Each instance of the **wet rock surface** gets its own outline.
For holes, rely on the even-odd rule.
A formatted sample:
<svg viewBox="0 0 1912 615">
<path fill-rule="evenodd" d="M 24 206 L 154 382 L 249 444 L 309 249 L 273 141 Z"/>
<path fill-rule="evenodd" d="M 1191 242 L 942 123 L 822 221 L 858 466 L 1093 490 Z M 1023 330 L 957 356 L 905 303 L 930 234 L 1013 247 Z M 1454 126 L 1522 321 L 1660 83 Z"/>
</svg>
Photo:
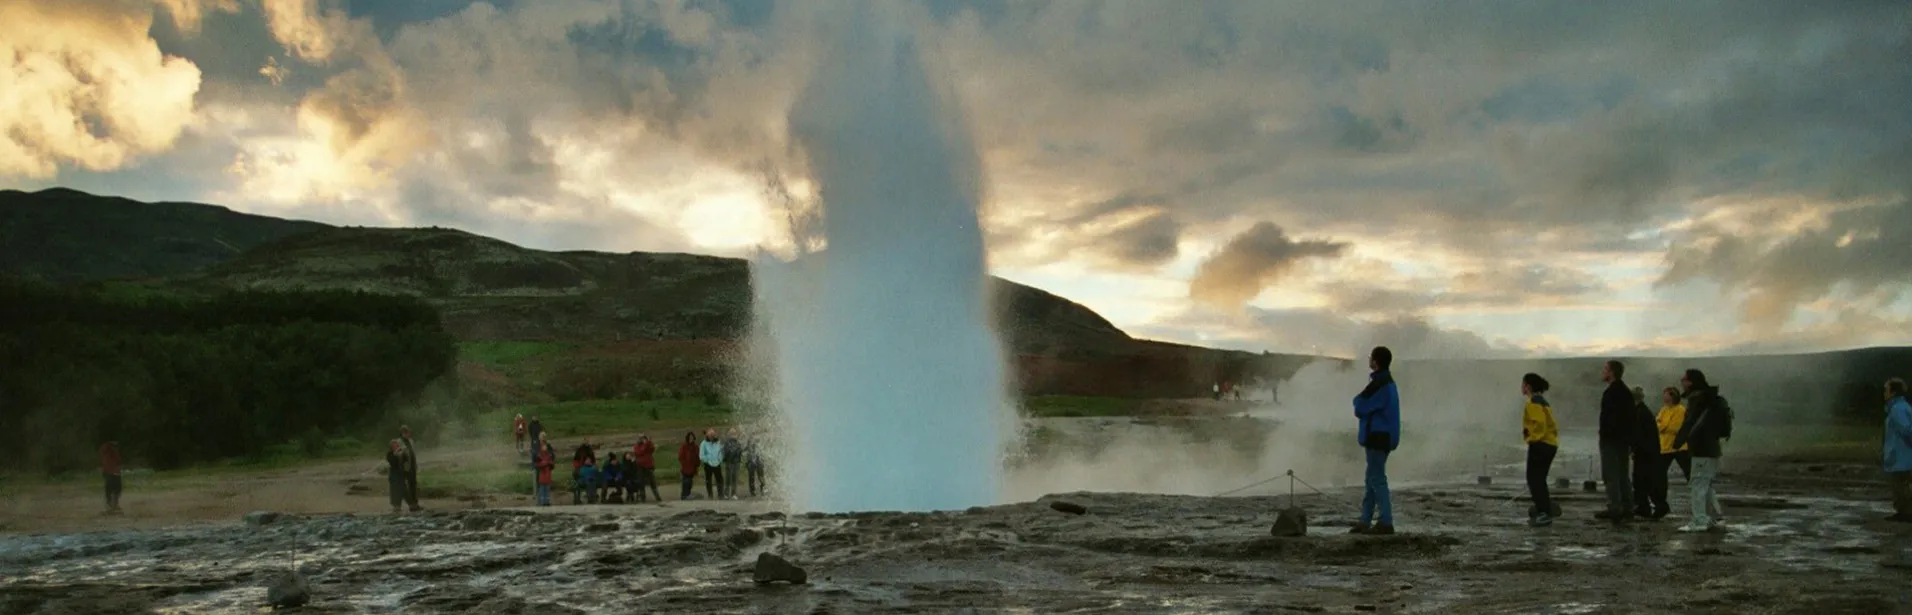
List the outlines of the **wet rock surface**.
<svg viewBox="0 0 1912 615">
<path fill-rule="evenodd" d="M 309 600 L 298 613 L 744 613 L 1191 612 L 1600 613 L 1890 613 L 1911 601 L 1901 563 L 1912 560 L 1912 524 L 1885 523 L 1881 488 L 1857 481 L 1814 482 L 1831 470 L 1764 476 L 1738 472 L 1720 485 L 1731 524 L 1725 533 L 1680 534 L 1678 517 L 1617 527 L 1591 519 L 1599 498 L 1561 498 L 1566 515 L 1549 528 L 1527 528 L 1525 492 L 1510 480 L 1483 487 L 1468 480 L 1395 492 L 1396 536 L 1347 535 L 1359 493 L 1349 489 L 1298 500 L 1311 517 L 1303 538 L 1271 536 L 1288 496 L 1215 498 L 1078 492 L 1034 502 L 945 513 L 741 514 L 696 509 L 673 514 L 571 514 L 562 507 L 537 511 L 498 509 L 406 515 L 287 516 L 257 527 L 241 521 L 160 530 L 0 536 L 0 613 L 257 613 L 288 569 L 304 571 Z M 761 556 L 801 563 L 805 586 L 759 585 Z M 1057 514 L 1052 499 L 1082 505 L 1096 514 Z"/>
<path fill-rule="evenodd" d="M 807 582 L 807 574 L 805 570 L 776 555 L 769 553 L 760 553 L 756 562 L 753 573 L 753 579 L 756 583 L 763 584 L 776 583 L 780 582 L 801 585 Z"/>
</svg>

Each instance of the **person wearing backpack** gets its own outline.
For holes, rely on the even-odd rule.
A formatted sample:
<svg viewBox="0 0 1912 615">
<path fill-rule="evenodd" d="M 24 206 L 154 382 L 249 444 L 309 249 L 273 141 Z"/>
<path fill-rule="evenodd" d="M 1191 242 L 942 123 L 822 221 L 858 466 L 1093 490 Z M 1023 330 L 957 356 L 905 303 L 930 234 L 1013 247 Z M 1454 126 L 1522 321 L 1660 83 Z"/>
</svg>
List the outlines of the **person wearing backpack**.
<svg viewBox="0 0 1912 615">
<path fill-rule="evenodd" d="M 1390 535 L 1395 533 L 1392 518 L 1391 499 L 1386 474 L 1386 459 L 1398 446 L 1400 439 L 1400 414 L 1398 388 L 1391 375 L 1392 352 L 1387 347 L 1375 347 L 1370 356 L 1371 379 L 1365 388 L 1353 399 L 1354 413 L 1359 422 L 1357 434 L 1358 442 L 1365 450 L 1366 466 L 1364 481 L 1364 493 L 1359 521 L 1350 532 L 1356 534 Z M 1378 508 L 1378 524 L 1370 525 Z"/>
<path fill-rule="evenodd" d="M 1680 383 L 1685 393 L 1687 411 L 1684 423 L 1672 446 L 1676 449 L 1689 447 L 1692 457 L 1692 474 L 1689 484 L 1691 515 L 1688 523 L 1678 530 L 1682 532 L 1701 532 L 1720 529 L 1724 522 L 1722 509 L 1719 516 L 1709 516 L 1718 507 L 1715 486 L 1723 450 L 1721 442 L 1730 438 L 1733 418 L 1731 407 L 1699 369 L 1687 369 Z"/>
<path fill-rule="evenodd" d="M 1883 459 L 1883 470 L 1890 476 L 1894 513 L 1885 519 L 1897 522 L 1912 522 L 1912 403 L 1907 402 L 1905 381 L 1894 377 L 1885 384 L 1886 412 Z"/>
<path fill-rule="evenodd" d="M 1551 465 L 1558 451 L 1558 427 L 1551 407 L 1544 395 L 1550 388 L 1549 382 L 1536 373 L 1527 373 L 1522 378 L 1521 392 L 1527 400 L 1523 412 L 1523 436 L 1528 447 L 1526 466 L 1526 477 L 1533 505 L 1529 512 L 1529 526 L 1544 527 L 1550 525 L 1559 512 L 1552 500 L 1547 482 Z"/>
</svg>

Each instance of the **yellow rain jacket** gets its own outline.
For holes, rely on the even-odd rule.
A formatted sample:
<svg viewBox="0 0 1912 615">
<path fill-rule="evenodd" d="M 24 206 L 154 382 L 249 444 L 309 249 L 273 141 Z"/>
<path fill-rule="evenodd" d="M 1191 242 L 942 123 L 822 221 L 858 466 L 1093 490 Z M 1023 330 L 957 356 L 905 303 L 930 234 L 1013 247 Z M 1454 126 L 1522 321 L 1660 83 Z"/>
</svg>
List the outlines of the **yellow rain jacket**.
<svg viewBox="0 0 1912 615">
<path fill-rule="evenodd" d="M 1528 444 L 1542 443 L 1558 447 L 1558 429 L 1551 406 L 1542 396 L 1534 395 L 1525 406 L 1523 417 L 1523 433 Z"/>
<path fill-rule="evenodd" d="M 1684 422 L 1686 411 L 1685 405 L 1675 404 L 1675 405 L 1663 407 L 1657 415 L 1657 423 L 1661 454 L 1669 454 L 1689 449 L 1683 446 L 1676 450 L 1673 446 L 1678 433 Z"/>
</svg>

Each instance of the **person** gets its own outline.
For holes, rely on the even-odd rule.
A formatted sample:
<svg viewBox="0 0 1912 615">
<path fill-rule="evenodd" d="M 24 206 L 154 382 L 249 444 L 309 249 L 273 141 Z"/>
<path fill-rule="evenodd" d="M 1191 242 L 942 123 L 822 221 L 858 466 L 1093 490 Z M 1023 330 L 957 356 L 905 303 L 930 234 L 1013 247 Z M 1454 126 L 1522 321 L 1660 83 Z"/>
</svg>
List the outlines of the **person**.
<svg viewBox="0 0 1912 615">
<path fill-rule="evenodd" d="M 386 461 L 388 465 L 387 473 L 391 513 L 396 514 L 401 513 L 401 505 L 408 500 L 408 486 L 406 479 L 409 452 L 400 439 L 392 439 L 389 443 Z"/>
<path fill-rule="evenodd" d="M 1634 449 L 1636 440 L 1634 414 L 1635 406 L 1632 394 L 1623 380 L 1624 364 L 1617 360 L 1607 360 L 1602 369 L 1602 380 L 1608 384 L 1602 396 L 1599 417 L 1598 446 L 1602 479 L 1606 492 L 1607 508 L 1596 514 L 1596 518 L 1610 520 L 1616 523 L 1625 523 L 1633 513 L 1631 477 L 1629 459 Z"/>
<path fill-rule="evenodd" d="M 699 446 L 698 458 L 704 467 L 706 496 L 713 499 L 721 499 L 728 495 L 724 490 L 725 483 L 723 469 L 723 446 L 718 437 L 717 429 L 711 428 L 705 432 L 705 439 Z"/>
<path fill-rule="evenodd" d="M 664 501 L 658 489 L 657 480 L 655 473 L 655 460 L 656 444 L 650 440 L 646 434 L 639 434 L 637 443 L 633 445 L 632 457 L 635 468 L 632 473 L 634 488 L 639 501 L 645 501 L 645 489 L 648 488 L 659 504 Z"/>
<path fill-rule="evenodd" d="M 1544 396 L 1550 389 L 1550 383 L 1538 374 L 1528 373 L 1522 377 L 1521 392 L 1527 400 L 1523 412 L 1523 436 L 1527 446 L 1526 478 L 1533 506 L 1529 514 L 1529 526 L 1544 527 L 1550 525 L 1558 513 L 1551 498 L 1548 483 L 1550 467 L 1558 452 L 1558 428 L 1552 408 Z"/>
<path fill-rule="evenodd" d="M 115 515 L 122 513 L 119 503 L 122 490 L 122 458 L 116 441 L 107 441 L 99 447 L 100 464 L 104 485 L 104 493 L 106 505 L 106 514 Z"/>
<path fill-rule="evenodd" d="M 527 453 L 526 441 L 527 433 L 527 424 L 523 414 L 516 414 L 513 420 L 513 426 L 514 436 L 517 452 L 522 455 Z"/>
<path fill-rule="evenodd" d="M 544 429 L 538 416 L 534 415 L 530 420 L 526 429 L 529 438 L 531 442 L 546 442 L 543 438 L 544 433 Z"/>
<path fill-rule="evenodd" d="M 742 473 L 744 446 L 738 429 L 732 426 L 723 441 L 723 453 L 725 488 L 727 499 L 737 499 L 739 495 L 738 483 Z"/>
<path fill-rule="evenodd" d="M 621 456 L 614 452 L 609 454 L 601 472 L 600 491 L 598 501 L 605 503 L 622 503 L 624 499 L 625 479 L 624 468 Z"/>
<path fill-rule="evenodd" d="M 547 507 L 551 505 L 550 496 L 553 470 L 555 466 L 555 449 L 547 442 L 541 440 L 536 446 L 538 451 L 534 457 L 533 464 L 537 472 L 537 476 L 534 493 L 536 506 Z"/>
<path fill-rule="evenodd" d="M 695 432 L 687 431 L 677 453 L 678 460 L 680 464 L 681 484 L 680 500 L 690 500 L 694 498 L 694 491 L 695 479 L 700 465 L 699 456 L 699 443 Z"/>
<path fill-rule="evenodd" d="M 748 486 L 750 495 L 754 498 L 761 494 L 767 494 L 767 486 L 765 485 L 764 462 L 758 437 L 754 434 L 746 439 L 744 450 L 744 465 L 748 475 Z"/>
<path fill-rule="evenodd" d="M 573 505 L 583 504 L 586 497 L 590 498 L 590 503 L 596 503 L 596 494 L 594 488 L 597 475 L 597 459 L 589 438 L 587 436 L 574 452 L 574 460 Z"/>
<path fill-rule="evenodd" d="M 1720 528 L 1723 524 L 1723 509 L 1717 517 L 1708 514 L 1719 508 L 1714 483 L 1718 475 L 1723 449 L 1721 442 L 1730 438 L 1733 418 L 1730 406 L 1699 369 L 1687 369 L 1681 381 L 1687 411 L 1681 429 L 1674 442 L 1675 448 L 1689 447 L 1692 458 L 1692 474 L 1689 484 L 1691 516 L 1687 524 L 1678 530 L 1684 532 L 1702 532 Z"/>
<path fill-rule="evenodd" d="M 1685 416 L 1686 408 L 1680 402 L 1681 398 L 1679 389 L 1667 386 L 1662 392 L 1662 407 L 1656 416 L 1656 431 L 1658 435 L 1659 462 L 1655 467 L 1653 489 L 1650 494 L 1654 519 L 1664 518 L 1671 512 L 1668 498 L 1670 469 L 1676 465 L 1681 468 L 1686 479 L 1690 482 L 1690 457 L 1685 448 L 1675 448 L 1674 443 Z"/>
<path fill-rule="evenodd" d="M 1359 422 L 1357 434 L 1358 442 L 1365 450 L 1366 468 L 1360 518 L 1350 533 L 1386 535 L 1394 533 L 1391 502 L 1385 467 L 1388 455 L 1399 446 L 1400 426 L 1398 387 L 1391 376 L 1392 353 L 1387 347 L 1375 347 L 1371 353 L 1369 366 L 1371 370 L 1370 382 L 1353 400 L 1354 412 Z M 1378 524 L 1370 525 L 1378 508 L 1379 514 Z"/>
<path fill-rule="evenodd" d="M 1889 476 L 1892 489 L 1892 501 L 1894 512 L 1887 520 L 1898 522 L 1912 522 L 1912 403 L 1907 402 L 1905 381 L 1894 377 L 1885 384 L 1886 413 L 1883 452 L 1883 469 Z"/>
<path fill-rule="evenodd" d="M 408 426 L 401 425 L 400 432 L 400 438 L 405 449 L 405 458 L 404 473 L 406 502 L 411 512 L 416 513 L 423 510 L 419 503 L 418 468 L 418 455 L 411 431 Z"/>
<path fill-rule="evenodd" d="M 1632 432 L 1636 441 L 1631 451 L 1633 515 L 1642 519 L 1655 520 L 1665 517 L 1671 511 L 1654 509 L 1653 494 L 1664 492 L 1666 488 L 1659 484 L 1666 479 L 1666 470 L 1661 465 L 1660 447 L 1657 436 L 1658 428 L 1656 415 L 1646 403 L 1644 388 L 1635 386 L 1630 389 L 1634 407 Z"/>
</svg>

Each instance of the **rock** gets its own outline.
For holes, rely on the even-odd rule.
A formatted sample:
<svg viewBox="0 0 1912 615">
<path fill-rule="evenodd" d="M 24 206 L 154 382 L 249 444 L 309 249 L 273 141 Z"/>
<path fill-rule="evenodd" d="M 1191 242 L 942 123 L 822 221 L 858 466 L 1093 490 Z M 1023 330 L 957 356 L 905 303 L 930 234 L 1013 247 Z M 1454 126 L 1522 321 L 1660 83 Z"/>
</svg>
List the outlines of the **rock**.
<svg viewBox="0 0 1912 615">
<path fill-rule="evenodd" d="M 605 533 L 610 532 L 616 532 L 619 528 L 619 524 L 612 522 L 602 522 L 588 525 L 583 529 L 587 532 Z"/>
<path fill-rule="evenodd" d="M 371 491 L 371 486 L 355 482 L 349 485 L 347 491 L 347 495 L 360 495 L 369 494 Z"/>
<path fill-rule="evenodd" d="M 248 525 L 257 526 L 269 525 L 276 522 L 282 518 L 281 513 L 266 511 L 254 511 L 246 514 L 243 518 Z"/>
<path fill-rule="evenodd" d="M 1084 506 L 1070 502 L 1062 501 L 1054 501 L 1049 504 L 1052 509 L 1064 513 L 1080 515 L 1084 514 L 1088 511 Z"/>
<path fill-rule="evenodd" d="M 732 532 L 725 537 L 725 542 L 735 548 L 741 549 L 747 547 L 757 544 L 763 540 L 763 533 L 755 529 L 743 528 Z"/>
<path fill-rule="evenodd" d="M 267 588 L 267 604 L 275 608 L 291 608 L 305 605 L 310 599 L 310 588 L 303 576 L 296 571 L 292 571 L 275 579 Z"/>
<path fill-rule="evenodd" d="M 1291 507 L 1281 511 L 1271 529 L 1272 536 L 1281 537 L 1301 537 L 1307 534 L 1307 516 L 1305 510 L 1298 507 Z"/>
<path fill-rule="evenodd" d="M 793 584 L 807 584 L 807 573 L 801 568 L 778 556 L 768 553 L 761 553 L 758 558 L 755 565 L 753 576 L 754 581 L 759 584 L 767 584 L 777 582 L 787 582 Z"/>
</svg>

